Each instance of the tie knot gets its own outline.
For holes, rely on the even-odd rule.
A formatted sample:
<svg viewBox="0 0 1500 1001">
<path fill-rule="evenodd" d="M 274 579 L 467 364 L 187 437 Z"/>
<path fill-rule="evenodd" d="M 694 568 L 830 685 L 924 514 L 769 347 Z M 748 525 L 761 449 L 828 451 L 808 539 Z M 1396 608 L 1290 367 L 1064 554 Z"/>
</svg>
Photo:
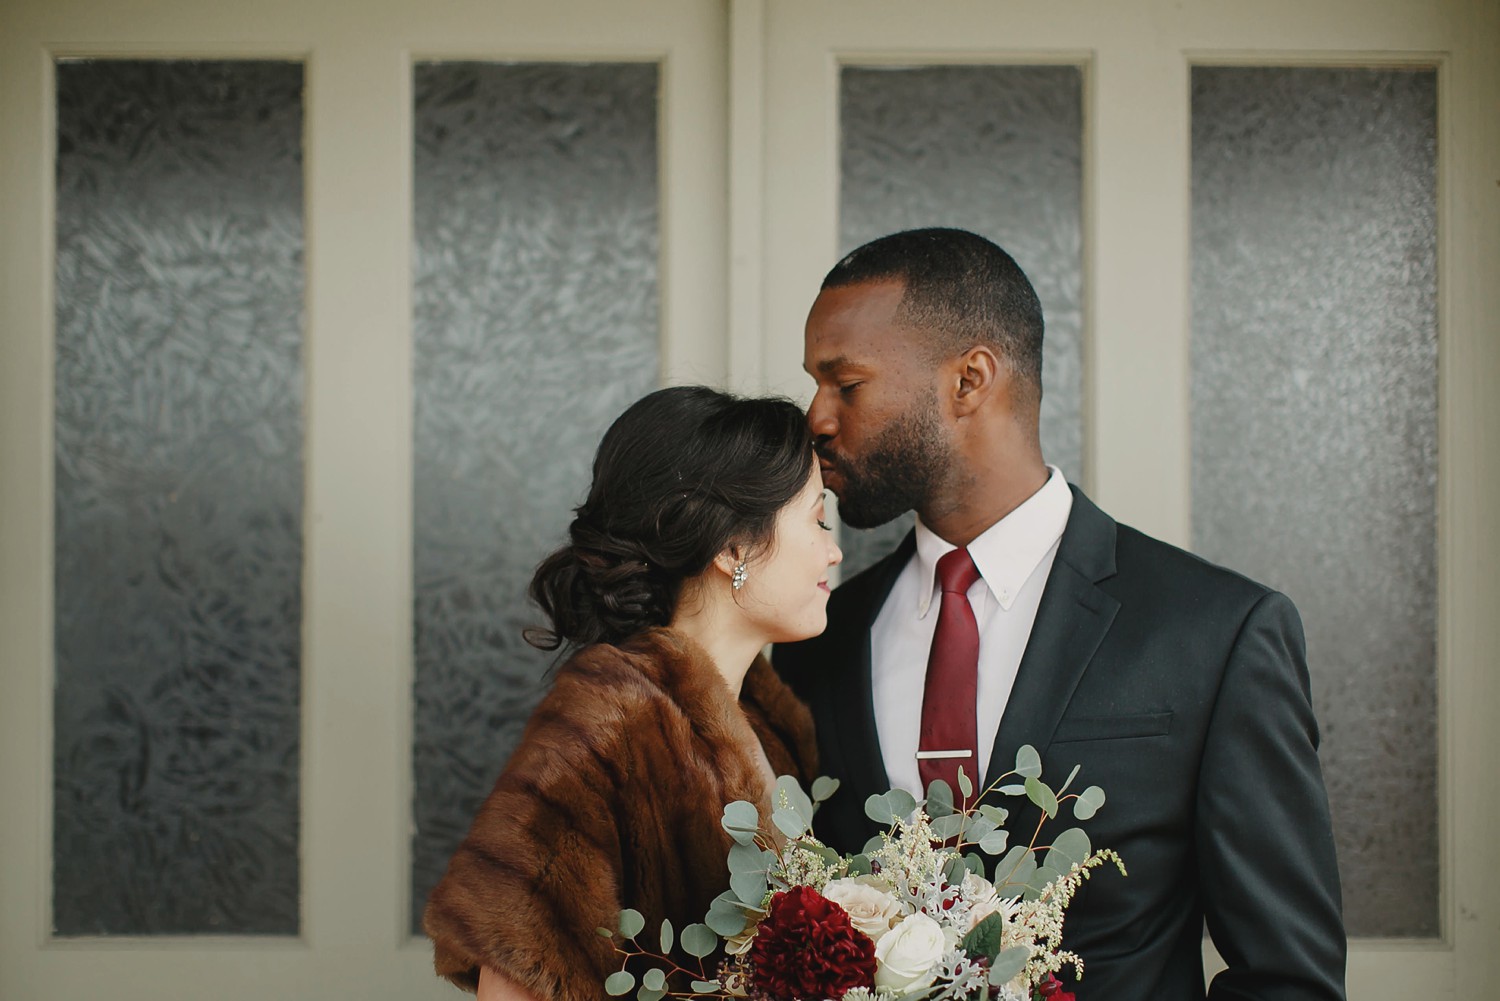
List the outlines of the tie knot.
<svg viewBox="0 0 1500 1001">
<path fill-rule="evenodd" d="M 937 561 L 936 572 L 941 590 L 946 593 L 966 594 L 970 587 L 980 578 L 980 574 L 966 548 L 958 548 L 947 553 Z"/>
</svg>

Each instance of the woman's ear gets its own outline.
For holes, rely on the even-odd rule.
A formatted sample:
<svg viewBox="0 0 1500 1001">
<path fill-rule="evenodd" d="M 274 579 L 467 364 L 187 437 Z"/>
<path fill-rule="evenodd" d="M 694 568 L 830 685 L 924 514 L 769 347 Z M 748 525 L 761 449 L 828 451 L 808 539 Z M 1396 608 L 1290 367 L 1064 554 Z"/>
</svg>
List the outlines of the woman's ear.
<svg viewBox="0 0 1500 1001">
<path fill-rule="evenodd" d="M 724 549 L 716 556 L 713 562 L 714 567 L 728 578 L 732 578 L 735 570 L 741 560 L 739 547 L 731 546 Z"/>
</svg>

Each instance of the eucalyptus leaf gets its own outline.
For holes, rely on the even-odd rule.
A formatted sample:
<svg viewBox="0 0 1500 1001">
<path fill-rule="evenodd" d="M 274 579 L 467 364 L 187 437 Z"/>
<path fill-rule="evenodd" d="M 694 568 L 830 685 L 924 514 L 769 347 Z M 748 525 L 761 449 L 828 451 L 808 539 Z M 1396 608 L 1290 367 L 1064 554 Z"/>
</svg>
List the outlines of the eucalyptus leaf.
<svg viewBox="0 0 1500 1001">
<path fill-rule="evenodd" d="M 1025 895 L 1027 899 L 1036 899 L 1051 884 L 1061 877 L 1061 873 L 1054 869 L 1045 865 L 1036 868 L 1028 877 Z"/>
<path fill-rule="evenodd" d="M 635 975 L 628 971 L 622 970 L 611 974 L 606 980 L 604 985 L 606 993 L 612 996 L 622 996 L 635 987 Z"/>
<path fill-rule="evenodd" d="M 885 846 L 885 839 L 880 835 L 876 835 L 868 840 L 860 851 L 866 856 L 876 853 Z"/>
<path fill-rule="evenodd" d="M 973 795 L 973 785 L 972 781 L 965 771 L 962 765 L 959 765 L 957 771 L 957 780 L 962 797 L 966 800 Z"/>
<path fill-rule="evenodd" d="M 1033 851 L 1021 844 L 1011 848 L 996 865 L 994 882 L 997 887 L 1010 887 L 1001 891 L 1001 897 L 1010 897 L 1019 895 L 1020 891 L 1037 867 Z"/>
<path fill-rule="evenodd" d="M 944 841 L 957 837 L 962 829 L 965 817 L 958 814 L 949 814 L 932 820 L 930 824 L 935 840 Z"/>
<path fill-rule="evenodd" d="M 1008 817 L 1008 811 L 1003 808 L 991 805 L 985 804 L 978 807 L 979 814 L 991 821 L 998 826 L 1004 824 Z"/>
<path fill-rule="evenodd" d="M 680 937 L 680 943 L 684 951 L 693 956 L 699 958 L 707 957 L 718 948 L 719 938 L 709 926 L 699 923 L 694 923 L 683 928 Z"/>
<path fill-rule="evenodd" d="M 710 981 L 692 980 L 691 985 L 693 992 L 702 994 L 719 992 L 721 989 L 721 985 L 718 980 Z"/>
<path fill-rule="evenodd" d="M 852 877 L 871 874 L 873 870 L 870 858 L 864 853 L 853 855 L 849 860 L 846 875 Z"/>
<path fill-rule="evenodd" d="M 661 953 L 665 955 L 670 953 L 672 949 L 674 941 L 674 927 L 669 919 L 663 918 L 660 930 L 660 939 Z"/>
<path fill-rule="evenodd" d="M 757 907 L 761 904 L 768 890 L 768 881 L 766 872 L 740 872 L 731 876 L 730 882 L 731 888 L 736 898 L 742 902 Z"/>
<path fill-rule="evenodd" d="M 1034 747 L 1028 744 L 1020 747 L 1017 752 L 1015 770 L 1016 774 L 1026 778 L 1039 778 L 1042 772 L 1042 765 L 1040 756 Z"/>
<path fill-rule="evenodd" d="M 1003 828 L 996 828 L 985 835 L 978 843 L 978 847 L 987 854 L 997 855 L 1006 850 L 1008 842 L 1008 832 Z"/>
<path fill-rule="evenodd" d="M 645 972 L 642 978 L 642 983 L 645 988 L 654 991 L 659 991 L 663 989 L 665 985 L 665 972 L 658 968 L 651 968 Z"/>
<path fill-rule="evenodd" d="M 992 912 L 971 929 L 960 942 L 960 946 L 971 958 L 991 960 L 999 954 L 1002 937 L 1004 922 L 999 914 Z"/>
<path fill-rule="evenodd" d="M 990 985 L 1001 986 L 1008 983 L 1018 975 L 1030 958 L 1030 949 L 1022 944 L 1001 951 L 992 963 L 989 974 Z"/>
<path fill-rule="evenodd" d="M 925 811 L 930 818 L 934 819 L 948 816 L 954 813 L 954 796 L 951 788 L 945 780 L 939 778 L 932 781 L 927 787 Z"/>
<path fill-rule="evenodd" d="M 609 929 L 602 927 L 596 928 L 596 933 L 602 937 L 609 939 L 613 939 L 615 932 Z"/>
<path fill-rule="evenodd" d="M 1075 765 L 1063 785 L 1058 791 L 1059 796 L 1066 791 L 1081 770 L 1081 765 Z"/>
<path fill-rule="evenodd" d="M 786 806 L 802 818 L 805 823 L 804 830 L 811 825 L 814 810 L 813 803 L 796 778 L 788 775 L 782 775 L 777 778 L 773 803 L 780 809 L 784 797 Z"/>
<path fill-rule="evenodd" d="M 985 878 L 985 864 L 983 858 L 978 853 L 970 852 L 963 856 L 964 860 L 969 872 L 981 878 Z"/>
<path fill-rule="evenodd" d="M 635 909 L 627 908 L 620 911 L 617 920 L 619 933 L 626 939 L 632 939 L 642 931 L 645 923 L 643 915 Z"/>
<path fill-rule="evenodd" d="M 960 885 L 968 871 L 967 865 L 961 857 L 954 857 L 948 861 L 943 870 L 944 877 L 950 886 Z"/>
<path fill-rule="evenodd" d="M 1104 791 L 1099 786 L 1090 786 L 1083 791 L 1073 803 L 1073 809 L 1074 817 L 1081 821 L 1088 820 L 1092 818 L 1105 801 Z"/>
<path fill-rule="evenodd" d="M 997 824 L 987 817 L 982 815 L 976 815 L 968 822 L 964 835 L 966 841 L 977 843 L 990 833 L 997 829 Z"/>
<path fill-rule="evenodd" d="M 1058 811 L 1058 802 L 1055 794 L 1047 785 L 1036 778 L 1027 778 L 1025 786 L 1028 799 L 1044 811 L 1049 818 L 1055 818 Z"/>
<path fill-rule="evenodd" d="M 827 776 L 820 776 L 813 782 L 811 792 L 813 801 L 820 804 L 832 797 L 837 791 L 840 786 L 840 780 Z"/>
<path fill-rule="evenodd" d="M 774 854 L 764 850 L 755 845 L 736 845 L 731 846 L 728 855 L 728 867 L 731 874 L 746 872 L 765 872 Z"/>
<path fill-rule="evenodd" d="M 1079 828 L 1070 828 L 1055 837 L 1043 864 L 1061 871 L 1068 871 L 1072 866 L 1084 862 L 1092 851 L 1088 836 Z"/>
<path fill-rule="evenodd" d="M 818 856 L 831 868 L 835 868 L 843 861 L 841 855 L 830 847 L 822 845 L 804 845 L 803 849 Z"/>
<path fill-rule="evenodd" d="M 1012 796 L 1024 796 L 1026 793 L 1026 788 L 1024 784 L 1008 784 L 999 787 L 998 791 L 1003 795 Z"/>
<path fill-rule="evenodd" d="M 865 811 L 869 818 L 879 824 L 888 825 L 904 820 L 912 814 L 916 807 L 916 799 L 903 789 L 893 789 L 885 793 L 873 795 L 866 800 Z"/>
<path fill-rule="evenodd" d="M 653 989 L 643 985 L 636 994 L 637 1001 L 660 1001 L 666 994 L 665 987 Z"/>
<path fill-rule="evenodd" d="M 1043 865 L 1038 867 L 1028 880 L 1028 885 L 1040 891 L 1045 889 L 1053 883 L 1062 878 L 1061 872 L 1049 866 Z"/>
<path fill-rule="evenodd" d="M 759 815 L 754 805 L 742 800 L 729 803 L 724 808 L 720 826 L 738 843 L 744 845 L 753 844 L 755 835 L 759 832 Z"/>
<path fill-rule="evenodd" d="M 786 808 L 779 808 L 774 811 L 772 818 L 773 823 L 788 839 L 796 839 L 806 832 L 809 827 L 808 819 L 795 810 Z"/>
<path fill-rule="evenodd" d="M 720 937 L 729 938 L 742 932 L 748 923 L 746 913 L 739 907 L 732 891 L 715 898 L 705 918 L 705 924 Z"/>
</svg>

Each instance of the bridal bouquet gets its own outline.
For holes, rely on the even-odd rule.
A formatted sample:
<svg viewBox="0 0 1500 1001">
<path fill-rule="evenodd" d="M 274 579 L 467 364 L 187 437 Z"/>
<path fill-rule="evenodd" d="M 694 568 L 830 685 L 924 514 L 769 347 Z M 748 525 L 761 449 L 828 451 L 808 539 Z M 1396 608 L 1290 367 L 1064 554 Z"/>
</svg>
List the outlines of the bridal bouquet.
<svg viewBox="0 0 1500 1001">
<path fill-rule="evenodd" d="M 725 806 L 722 823 L 734 842 L 728 857 L 731 888 L 714 901 L 703 923 L 686 926 L 678 936 L 666 920 L 659 929 L 659 950 L 639 943 L 645 920 L 634 910 L 622 910 L 617 930 L 601 929 L 623 956 L 622 969 L 606 979 L 605 990 L 616 997 L 635 990 L 638 1001 L 658 1001 L 665 997 L 745 997 L 775 1001 L 1072 1001 L 1054 975 L 1066 964 L 1081 976 L 1083 960 L 1062 948 L 1063 912 L 1077 889 L 1105 860 L 1126 871 L 1114 851 L 1093 849 L 1083 831 L 1075 826 L 1038 845 L 1042 827 L 1066 806 L 1077 820 L 1087 820 L 1105 802 L 1097 785 L 1069 794 L 1078 767 L 1056 792 L 1041 780 L 1041 758 L 1031 746 L 1023 746 L 1013 769 L 975 797 L 972 781 L 959 770 L 959 800 L 945 781 L 933 781 L 922 804 L 901 789 L 868 798 L 865 814 L 888 828 L 853 856 L 843 857 L 814 838 L 811 827 L 815 806 L 836 792 L 838 781 L 820 777 L 807 793 L 792 777 L 780 777 L 774 795 L 773 831 L 761 830 L 757 808 L 741 800 Z M 992 794 L 1027 797 L 1043 814 L 1029 844 L 1010 846 L 1003 825 L 1008 811 L 983 801 Z M 638 983 L 630 962 L 650 965 Z M 674 960 L 674 944 L 694 959 Z"/>
</svg>

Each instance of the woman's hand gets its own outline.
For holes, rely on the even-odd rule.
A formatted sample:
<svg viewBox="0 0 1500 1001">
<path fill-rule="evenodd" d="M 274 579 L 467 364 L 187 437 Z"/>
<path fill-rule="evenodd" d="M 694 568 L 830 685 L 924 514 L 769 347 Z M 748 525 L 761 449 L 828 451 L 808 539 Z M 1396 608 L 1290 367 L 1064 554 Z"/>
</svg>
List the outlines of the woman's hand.
<svg viewBox="0 0 1500 1001">
<path fill-rule="evenodd" d="M 486 966 L 481 966 L 476 1001 L 542 1001 L 533 994 L 502 973 Z"/>
</svg>

